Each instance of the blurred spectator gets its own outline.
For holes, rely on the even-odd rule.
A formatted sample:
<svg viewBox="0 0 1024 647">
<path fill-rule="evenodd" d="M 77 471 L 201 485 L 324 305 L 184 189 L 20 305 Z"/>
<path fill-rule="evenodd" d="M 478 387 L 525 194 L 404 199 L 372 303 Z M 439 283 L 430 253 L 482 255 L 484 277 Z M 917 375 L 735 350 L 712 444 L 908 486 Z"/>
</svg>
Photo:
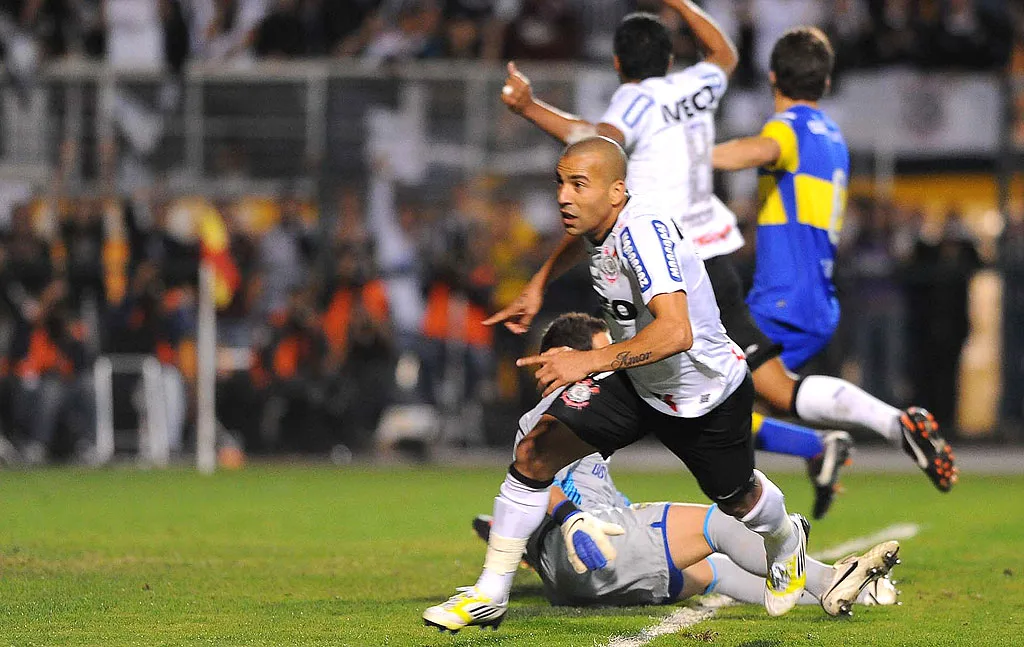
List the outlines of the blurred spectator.
<svg viewBox="0 0 1024 647">
<path fill-rule="evenodd" d="M 14 317 L 16 326 L 26 328 L 36 325 L 39 321 L 42 311 L 53 304 L 47 302 L 56 298 L 58 292 L 54 287 L 47 290 L 54 278 L 54 270 L 48 245 L 34 231 L 28 205 L 16 205 L 12 213 L 9 231 L 0 236 L 0 245 L 5 251 L 0 282 L 8 308 Z"/>
<path fill-rule="evenodd" d="M 489 260 L 489 248 L 484 224 L 479 222 L 459 223 L 453 221 L 454 226 L 448 230 L 449 238 L 445 253 L 434 259 L 428 280 L 426 308 L 423 320 L 424 343 L 421 355 L 426 389 L 433 402 L 450 409 L 460 407 L 468 401 L 478 401 L 489 396 L 494 376 L 493 330 L 481 324 L 493 308 L 494 269 Z"/>
<path fill-rule="evenodd" d="M 264 339 L 258 340 L 253 350 L 252 378 L 260 414 L 258 435 L 253 435 L 254 429 L 247 430 L 247 449 L 277 450 L 284 449 L 309 451 L 326 449 L 324 417 L 327 398 L 325 372 L 326 342 L 308 289 L 298 289 L 289 294 L 286 307 L 274 315 Z"/>
<path fill-rule="evenodd" d="M 313 238 L 307 230 L 302 218 L 300 201 L 294 196 L 288 196 L 282 201 L 280 217 L 275 225 L 264 234 L 258 245 L 255 281 L 258 285 L 259 301 L 258 312 L 265 317 L 284 308 L 293 292 L 308 282 L 309 276 L 307 269 L 315 252 Z"/>
<path fill-rule="evenodd" d="M 276 0 L 276 5 L 261 22 L 256 32 L 254 48 L 257 55 L 264 58 L 292 58 L 310 53 L 308 47 L 310 43 L 301 14 L 300 0 Z"/>
<path fill-rule="evenodd" d="M 322 4 L 323 19 L 329 51 L 340 56 L 351 56 L 360 52 L 372 34 L 379 26 L 379 19 L 376 12 L 382 0 L 348 0 L 344 2 L 337 2 L 330 0 L 320 0 Z"/>
<path fill-rule="evenodd" d="M 156 70 L 162 68 L 166 60 L 164 21 L 164 9 L 159 2 L 152 0 L 102 0 L 102 16 L 106 29 L 106 58 L 108 63 L 115 68 L 139 70 Z"/>
<path fill-rule="evenodd" d="M 374 273 L 371 257 L 365 247 L 339 247 L 334 250 L 336 271 L 325 292 L 323 322 L 323 330 L 328 349 L 327 364 L 328 379 L 332 382 L 327 407 L 331 415 L 329 426 L 336 429 L 335 441 L 345 444 L 352 451 L 361 452 L 371 448 L 370 440 L 383 410 L 390 403 L 393 393 L 395 358 L 389 312 L 389 302 L 386 283 Z"/>
<path fill-rule="evenodd" d="M 373 64 L 412 59 L 436 57 L 442 53 L 440 26 L 442 14 L 439 5 L 433 0 L 414 0 L 402 4 L 395 15 L 380 15 L 371 24 L 374 28 L 373 34 L 368 38 L 363 54 L 363 58 Z"/>
<path fill-rule="evenodd" d="M 363 198 L 358 189 L 352 184 L 341 188 L 338 194 L 337 203 L 337 215 L 333 227 L 332 242 L 335 247 L 345 247 L 373 251 L 373 242 L 370 232 L 367 227 L 365 210 L 363 204 Z"/>
<path fill-rule="evenodd" d="M 614 32 L 625 15 L 638 9 L 636 0 L 588 0 L 577 5 L 579 15 L 578 19 L 582 27 L 581 57 L 591 61 L 606 63 L 610 58 L 613 47 Z M 678 16 L 677 11 L 671 14 Z"/>
<path fill-rule="evenodd" d="M 1013 28 L 1005 8 L 999 5 L 976 0 L 948 0 L 939 20 L 934 38 L 934 59 L 937 66 L 973 69 L 989 69 L 1005 65 L 1008 59 L 1013 39 Z"/>
<path fill-rule="evenodd" d="M 228 254 L 240 276 L 239 286 L 234 290 L 228 303 L 221 305 L 218 309 L 218 322 L 217 330 L 219 343 L 230 348 L 248 348 L 252 342 L 252 320 L 259 291 L 259 287 L 256 272 L 258 265 L 258 248 L 253 234 L 240 224 L 236 206 L 222 200 L 218 205 L 218 209 L 228 233 Z"/>
<path fill-rule="evenodd" d="M 217 60 L 245 59 L 251 57 L 251 48 L 255 40 L 257 29 L 266 12 L 267 0 L 191 0 L 190 5 L 191 10 L 189 29 L 193 54 L 200 59 Z"/>
<path fill-rule="evenodd" d="M 166 290 L 161 280 L 159 268 L 152 262 L 144 260 L 136 267 L 124 299 L 119 305 L 111 309 L 104 326 L 106 340 L 104 347 L 105 352 L 148 355 L 156 357 L 161 365 L 159 388 L 164 400 L 164 414 L 170 450 L 175 454 L 181 452 L 188 407 L 184 378 L 180 369 L 182 341 L 194 331 L 194 304 L 190 292 L 180 289 Z M 151 413 L 145 410 L 145 398 L 139 395 L 143 386 L 139 380 L 134 398 L 143 418 Z"/>
<path fill-rule="evenodd" d="M 71 438 L 75 459 L 90 464 L 95 460 L 95 439 L 94 402 L 85 348 L 82 342 L 84 331 L 80 322 L 72 318 L 70 310 L 63 300 L 63 283 L 53 283 L 56 296 L 41 310 L 37 323 L 31 326 L 27 335 L 17 335 L 10 354 L 11 371 L 15 378 L 12 401 L 13 417 L 25 438 L 22 455 L 29 464 L 42 464 L 56 447 L 58 427 L 63 426 Z"/>
<path fill-rule="evenodd" d="M 577 58 L 581 52 L 581 41 L 582 35 L 579 23 L 572 4 L 567 0 L 521 0 L 521 8 L 505 28 L 503 58 L 519 60 L 561 60 Z"/>
<path fill-rule="evenodd" d="M 908 315 L 910 378 L 913 390 L 912 399 L 930 410 L 939 422 L 954 434 L 958 424 L 957 407 L 961 353 L 969 332 L 969 285 L 974 273 L 981 265 L 979 253 L 959 214 L 954 211 L 948 215 L 938 240 L 931 241 L 923 237 L 917 242 L 909 270 Z"/>
<path fill-rule="evenodd" d="M 874 62 L 881 65 L 908 64 L 920 65 L 927 60 L 926 52 L 929 36 L 925 23 L 919 19 L 914 2 L 910 0 L 870 0 L 870 6 L 872 21 L 875 27 L 874 36 Z"/>
<path fill-rule="evenodd" d="M 1000 401 L 1000 416 L 1003 434 L 1009 439 L 1019 441 L 1024 439 L 1024 213 L 1007 219 L 1007 223 L 1000 239 L 998 264 L 1002 274 L 1002 374 L 1003 389 Z"/>
<path fill-rule="evenodd" d="M 871 30 L 872 26 L 866 3 L 861 0 L 833 0 L 833 9 L 829 14 L 824 28 L 832 43 L 835 53 L 835 69 L 833 75 L 833 89 L 836 85 L 836 77 L 847 69 L 864 66 L 870 62 Z"/>
<path fill-rule="evenodd" d="M 421 232 L 420 222 L 422 214 L 418 213 L 417 206 L 420 202 L 414 190 L 404 191 L 402 196 L 396 200 L 396 189 L 392 180 L 379 173 L 372 180 L 368 205 L 369 221 L 375 244 L 376 264 L 387 285 L 397 344 L 400 351 L 407 351 L 415 349 L 420 338 L 424 307 L 423 288 L 424 282 L 424 265 L 418 245 Z"/>
<path fill-rule="evenodd" d="M 199 244 L 196 238 L 194 207 L 196 202 L 182 201 L 171 202 L 164 198 L 156 198 L 153 209 L 154 223 L 152 228 L 138 231 L 132 245 L 133 265 L 143 261 L 148 261 L 160 269 L 161 280 L 166 287 L 173 287 L 185 285 L 194 286 L 198 281 Z"/>
<path fill-rule="evenodd" d="M 83 197 L 74 202 L 69 215 L 63 218 L 60 227 L 61 253 L 64 257 L 64 263 L 68 280 L 71 303 L 77 308 L 88 298 L 105 301 L 104 269 L 102 263 L 104 244 L 103 213 L 103 202 L 99 199 Z"/>
<path fill-rule="evenodd" d="M 450 58 L 479 58 L 494 59 L 500 55 L 504 26 L 502 6 L 509 4 L 507 0 L 445 0 L 443 13 L 444 23 L 443 27 L 444 49 L 443 55 Z"/>
</svg>

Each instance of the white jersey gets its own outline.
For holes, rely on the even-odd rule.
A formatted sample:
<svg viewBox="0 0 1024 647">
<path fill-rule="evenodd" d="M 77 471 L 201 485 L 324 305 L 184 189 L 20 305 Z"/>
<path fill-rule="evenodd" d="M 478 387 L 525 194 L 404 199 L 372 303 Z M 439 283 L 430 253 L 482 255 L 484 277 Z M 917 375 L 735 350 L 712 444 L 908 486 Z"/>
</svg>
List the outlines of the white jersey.
<svg viewBox="0 0 1024 647">
<path fill-rule="evenodd" d="M 709 63 L 698 63 L 679 72 L 621 85 L 614 94 L 601 122 L 614 126 L 625 136 L 625 149 L 629 155 L 627 186 L 630 192 L 661 203 L 682 231 L 691 241 L 700 256 L 706 259 L 732 252 L 744 245 L 733 214 L 713 193 L 713 172 L 711 156 L 715 140 L 714 116 L 727 85 L 727 76 L 721 68 Z"/>
<path fill-rule="evenodd" d="M 627 369 L 627 373 L 640 396 L 652 407 L 664 413 L 680 417 L 695 418 L 706 414 L 733 393 L 743 380 L 747 371 L 744 355 L 726 334 L 710 281 L 703 264 L 690 243 L 679 234 L 660 202 L 648 202 L 642 196 L 631 196 L 603 243 L 596 246 L 587 241 L 592 282 L 605 308 L 613 339 L 618 342 L 633 338 L 655 319 L 646 305 L 657 295 L 681 291 L 686 293 L 693 338 L 692 348 L 654 363 Z"/>
</svg>

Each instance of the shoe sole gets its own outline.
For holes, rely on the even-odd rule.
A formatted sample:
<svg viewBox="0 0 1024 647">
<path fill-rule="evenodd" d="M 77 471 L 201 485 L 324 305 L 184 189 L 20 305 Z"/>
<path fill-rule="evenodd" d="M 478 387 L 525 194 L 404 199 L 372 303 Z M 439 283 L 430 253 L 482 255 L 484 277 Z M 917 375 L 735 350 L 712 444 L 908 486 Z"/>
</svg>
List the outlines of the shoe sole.
<svg viewBox="0 0 1024 647">
<path fill-rule="evenodd" d="M 504 620 L 505 614 L 501 614 L 498 618 L 478 623 L 474 623 L 458 628 L 452 628 L 425 618 L 423 618 L 425 626 L 436 628 L 441 633 L 447 631 L 454 635 L 458 633 L 461 629 L 466 627 L 477 626 L 483 629 L 490 628 L 495 632 Z"/>
<path fill-rule="evenodd" d="M 959 471 L 955 466 L 955 458 L 949 445 L 941 435 L 933 415 L 926 412 L 925 420 L 914 420 L 908 411 L 904 411 L 900 417 L 905 451 L 910 455 L 938 489 L 943 492 L 949 492 L 958 479 Z"/>
<path fill-rule="evenodd" d="M 884 553 L 882 557 L 882 565 L 871 567 L 866 574 L 867 576 L 858 588 L 852 593 L 852 597 L 846 597 L 838 600 L 838 613 L 829 615 L 840 616 L 853 616 L 852 608 L 860 594 L 870 583 L 889 574 L 892 568 L 900 563 L 899 554 L 900 547 L 897 545 L 895 549 Z M 835 584 L 832 590 L 837 586 L 843 582 Z M 822 597 L 827 597 L 831 591 Z"/>
</svg>

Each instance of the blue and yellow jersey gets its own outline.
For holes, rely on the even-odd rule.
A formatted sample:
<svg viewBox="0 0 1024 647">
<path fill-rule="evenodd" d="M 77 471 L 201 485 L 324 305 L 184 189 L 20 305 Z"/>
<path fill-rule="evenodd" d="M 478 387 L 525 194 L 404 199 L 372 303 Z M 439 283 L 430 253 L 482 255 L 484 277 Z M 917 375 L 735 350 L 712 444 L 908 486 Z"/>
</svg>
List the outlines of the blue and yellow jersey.
<svg viewBox="0 0 1024 647">
<path fill-rule="evenodd" d="M 837 125 L 818 109 L 801 105 L 774 116 L 764 127 L 760 135 L 777 141 L 782 152 L 774 164 L 759 170 L 759 210 L 756 240 L 756 270 L 752 289 L 748 296 L 748 305 L 758 322 L 767 319 L 799 332 L 830 336 L 838 323 L 839 307 L 832 278 L 835 250 L 846 204 L 849 157 L 847 146 Z"/>
</svg>

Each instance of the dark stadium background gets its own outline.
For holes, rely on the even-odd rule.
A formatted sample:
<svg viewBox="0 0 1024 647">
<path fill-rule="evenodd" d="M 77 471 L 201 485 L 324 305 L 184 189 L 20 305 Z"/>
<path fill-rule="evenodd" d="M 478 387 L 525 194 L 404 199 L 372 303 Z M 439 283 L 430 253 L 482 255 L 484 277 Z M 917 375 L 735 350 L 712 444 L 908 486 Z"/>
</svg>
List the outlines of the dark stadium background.
<svg viewBox="0 0 1024 647">
<path fill-rule="evenodd" d="M 140 452 L 151 463 L 192 457 L 203 408 L 201 358 L 214 358 L 215 436 L 222 465 L 238 464 L 242 456 L 297 454 L 343 462 L 401 453 L 422 458 L 437 448 L 507 447 L 518 415 L 534 400 L 533 384 L 513 363 L 536 342 L 478 324 L 485 315 L 508 303 L 560 234 L 550 178 L 559 147 L 500 105 L 505 60 L 515 59 L 543 99 L 595 119 L 616 85 L 610 65 L 610 33 L 625 12 L 662 3 L 594 0 L 6 0 L 0 3 L 0 111 L 0 431 L 0 459 L 10 465 L 65 460 L 94 464 Z M 893 404 L 931 408 L 955 443 L 1024 443 L 1024 6 L 1009 0 L 710 0 L 703 4 L 740 45 L 741 63 L 722 107 L 718 139 L 755 132 L 771 111 L 765 48 L 788 26 L 811 22 L 827 30 L 837 50 L 837 71 L 827 109 L 844 128 L 853 152 L 851 195 L 836 270 L 844 311 L 841 329 L 817 369 L 846 377 Z M 217 352 L 198 353 L 200 261 L 212 266 L 217 304 Z M 543 316 L 595 307 L 584 271 L 554 286 Z M 719 194 L 733 206 L 752 239 L 754 182 L 742 174 L 718 179 Z M 688 35 L 679 31 L 676 47 L 680 62 L 694 55 Z M 113 431 L 114 446 L 96 445 L 99 428 Z"/>
</svg>

